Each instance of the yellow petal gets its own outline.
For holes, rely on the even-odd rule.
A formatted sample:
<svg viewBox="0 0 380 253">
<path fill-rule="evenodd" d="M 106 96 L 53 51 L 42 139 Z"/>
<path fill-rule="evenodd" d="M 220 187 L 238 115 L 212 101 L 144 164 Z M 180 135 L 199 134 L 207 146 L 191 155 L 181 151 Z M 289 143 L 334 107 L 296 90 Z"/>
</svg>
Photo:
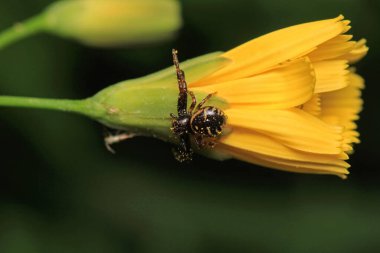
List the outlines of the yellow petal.
<svg viewBox="0 0 380 253">
<path fill-rule="evenodd" d="M 357 42 L 352 50 L 344 55 L 340 56 L 339 58 L 343 59 L 348 60 L 349 63 L 352 64 L 358 61 L 364 57 L 367 53 L 369 49 L 366 45 L 366 40 L 364 39 L 362 39 Z"/>
<path fill-rule="evenodd" d="M 360 75 L 356 74 L 354 69 L 352 67 L 350 70 L 349 81 L 349 85 L 355 87 L 362 89 L 365 87 L 365 83 L 363 78 Z"/>
<path fill-rule="evenodd" d="M 234 132 L 221 140 L 221 143 L 216 146 L 217 150 L 238 159 L 267 167 L 288 171 L 304 173 L 329 174 L 335 174 L 341 176 L 348 173 L 347 169 L 349 164 L 341 160 L 348 158 L 346 154 L 342 153 L 338 155 L 330 155 L 312 154 L 291 149 L 277 142 L 270 138 L 253 131 L 235 130 L 234 128 Z"/>
<path fill-rule="evenodd" d="M 312 115 L 317 116 L 319 116 L 321 112 L 321 105 L 320 98 L 320 94 L 314 94 L 312 98 L 302 105 L 300 107 L 302 110 L 307 112 Z"/>
<path fill-rule="evenodd" d="M 269 159 L 265 157 L 258 155 L 246 151 L 236 150 L 226 150 L 223 152 L 227 152 L 235 158 L 240 160 L 270 168 L 285 171 L 297 173 L 322 174 L 337 175 L 343 179 L 347 178 L 347 174 L 350 174 L 346 168 L 342 168 L 328 165 L 307 163 L 295 162 L 297 161 L 291 162 L 287 162 L 280 159 Z"/>
<path fill-rule="evenodd" d="M 352 130 L 348 130 L 343 133 L 344 138 L 344 142 L 349 143 L 360 143 L 359 134 L 357 131 Z"/>
<path fill-rule="evenodd" d="M 326 122 L 330 124 L 339 125 L 344 127 L 347 129 L 351 129 L 352 121 L 359 119 L 358 113 L 361 111 L 363 102 L 361 98 L 361 89 L 364 85 L 363 79 L 358 75 L 354 73 L 348 74 L 349 86 L 343 89 L 331 92 L 321 94 L 321 118 Z"/>
<path fill-rule="evenodd" d="M 310 99 L 313 95 L 315 79 L 313 69 L 308 58 L 301 58 L 285 65 L 284 66 L 252 77 L 212 84 L 200 87 L 192 86 L 194 90 L 200 89 L 209 93 L 216 92 L 218 96 L 226 99 L 231 106 L 235 104 L 249 104 L 254 105 L 256 109 L 278 109 L 294 107 L 304 103 Z"/>
<path fill-rule="evenodd" d="M 347 61 L 343 60 L 329 60 L 323 61 L 313 63 L 314 69 L 315 69 L 316 79 L 315 93 L 327 92 L 340 89 L 346 87 L 348 84 L 348 78 L 347 76 L 349 72 L 347 69 L 348 67 Z"/>
<path fill-rule="evenodd" d="M 359 117 L 358 113 L 361 111 L 362 107 L 361 90 L 364 86 L 364 81 L 360 76 L 354 73 L 349 73 L 349 86 L 343 89 L 336 91 L 321 94 L 321 119 L 330 124 L 344 127 L 343 136 L 343 149 L 347 152 L 351 153 L 353 143 L 359 143 L 359 133 L 355 130 L 357 126 L 353 121 L 357 120 Z"/>
<path fill-rule="evenodd" d="M 342 128 L 329 125 L 317 118 L 301 110 L 296 108 L 285 110 L 255 110 L 255 106 L 235 106 L 224 111 L 228 117 L 228 124 L 234 128 L 237 127 L 253 130 L 259 132 L 279 141 L 283 144 L 289 147 L 306 152 L 325 154 L 340 154 L 342 151 Z"/>
<path fill-rule="evenodd" d="M 355 47 L 357 43 L 358 42 L 352 41 L 349 40 L 352 38 L 352 35 L 340 35 L 333 38 L 318 46 L 317 49 L 309 54 L 308 55 L 312 62 L 320 61 L 325 60 L 329 60 L 340 57 L 340 56 L 345 55 L 351 52 Z"/>
<path fill-rule="evenodd" d="M 359 133 L 355 130 L 357 126 L 354 122 L 355 120 L 359 119 L 358 113 L 359 113 L 362 107 L 362 103 L 360 87 L 363 86 L 361 78 L 355 74 L 350 74 L 350 79 L 351 81 L 349 86 L 341 90 L 335 91 L 330 93 L 326 93 L 321 96 L 322 111 L 321 115 L 321 119 L 328 123 L 332 125 L 342 126 L 344 128 L 343 135 L 343 143 L 342 147 L 344 151 L 348 153 L 352 153 L 353 151 L 352 144 L 360 142 L 359 138 Z"/>
<path fill-rule="evenodd" d="M 307 23 L 286 28 L 273 32 L 250 41 L 227 52 L 223 56 L 232 60 L 232 63 L 206 79 L 210 81 L 223 80 L 231 80 L 245 77 L 260 73 L 274 67 L 278 64 L 307 54 L 316 49 L 317 46 L 345 32 L 349 29 L 349 21 L 343 19 L 343 15 L 336 18 Z"/>
<path fill-rule="evenodd" d="M 329 164 L 344 167 L 348 165 L 342 160 L 349 158 L 343 152 L 336 154 L 321 154 L 305 152 L 301 151 L 288 147 L 282 143 L 268 136 L 256 131 L 247 129 L 239 128 L 234 128 L 232 133 L 225 136 L 220 139 L 220 143 L 224 145 L 229 146 L 243 150 L 254 152 L 258 154 L 275 157 L 283 159 L 292 160 L 303 162 L 307 162 Z M 220 149 L 219 144 L 215 148 Z"/>
</svg>

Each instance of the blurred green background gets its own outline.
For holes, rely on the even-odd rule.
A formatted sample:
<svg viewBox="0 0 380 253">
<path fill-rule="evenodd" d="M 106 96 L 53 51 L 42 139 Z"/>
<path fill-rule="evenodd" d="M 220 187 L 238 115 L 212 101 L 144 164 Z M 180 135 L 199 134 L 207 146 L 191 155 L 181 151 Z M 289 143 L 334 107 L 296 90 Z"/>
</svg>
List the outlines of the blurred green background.
<svg viewBox="0 0 380 253">
<path fill-rule="evenodd" d="M 358 72 L 365 77 L 367 86 L 364 92 L 365 107 L 359 125 L 362 142 L 351 159 L 351 174 L 346 181 L 337 177 L 293 174 L 271 170 L 234 160 L 219 162 L 198 156 L 189 164 L 179 164 L 172 157 L 170 144 L 148 138 L 136 138 L 116 145 L 117 155 L 110 154 L 103 145 L 103 128 L 97 123 L 80 116 L 55 112 L 21 109 L 0 108 L 1 163 L 0 168 L 0 253 L 37 252 L 101 253 L 106 252 L 346 252 L 380 252 L 380 170 L 377 160 L 380 156 L 380 125 L 378 111 L 380 107 L 378 75 L 380 64 L 380 0 L 321 0 L 307 1 L 295 0 L 279 1 L 257 0 L 183 0 L 184 26 L 174 41 L 131 49 L 100 49 L 84 47 L 75 42 L 47 35 L 38 35 L 18 43 L 0 52 L 0 94 L 62 98 L 84 98 L 115 82 L 145 75 L 171 65 L 170 48 L 179 48 L 181 60 L 220 50 L 227 50 L 252 38 L 279 28 L 309 21 L 334 17 L 341 13 L 352 21 L 352 32 L 356 39 L 367 38 L 370 49 L 369 55 L 357 65 Z M 51 1 L 45 0 L 0 0 L 0 30 L 39 12 Z"/>
</svg>

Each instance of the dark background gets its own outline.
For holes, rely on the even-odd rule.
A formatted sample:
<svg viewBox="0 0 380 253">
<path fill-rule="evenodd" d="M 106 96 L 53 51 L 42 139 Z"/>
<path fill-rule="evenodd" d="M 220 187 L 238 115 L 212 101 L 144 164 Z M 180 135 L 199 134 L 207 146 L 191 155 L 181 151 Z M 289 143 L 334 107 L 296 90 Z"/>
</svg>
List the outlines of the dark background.
<svg viewBox="0 0 380 253">
<path fill-rule="evenodd" d="M 341 13 L 351 20 L 355 39 L 367 38 L 370 51 L 366 58 L 357 64 L 358 72 L 365 77 L 367 86 L 363 95 L 365 103 L 359 124 L 362 142 L 351 159 L 351 174 L 346 181 L 337 177 L 294 174 L 276 171 L 233 160 L 220 162 L 197 156 L 191 164 L 179 164 L 172 157 L 169 144 L 150 138 L 136 138 L 115 146 L 117 155 L 110 154 L 103 146 L 103 128 L 97 123 L 80 116 L 48 111 L 0 108 L 0 253 L 37 252 L 68 252 L 72 253 L 123 252 L 380 252 L 380 211 L 379 162 L 380 124 L 379 120 L 380 4 L 380 0 L 320 0 L 308 1 L 294 0 L 280 1 L 258 0 L 185 0 L 183 4 L 184 26 L 174 41 L 133 49 L 104 49 L 88 48 L 75 42 L 43 34 L 32 37 L 0 51 L 0 94 L 11 95 L 64 98 L 85 98 L 112 83 L 152 73 L 171 64 L 170 50 L 174 47 L 180 50 L 182 60 L 218 50 L 227 50 L 252 38 L 279 28 L 310 21 L 334 17 Z M 43 0 L 0 0 L 0 30 L 41 11 L 51 1 Z"/>
</svg>

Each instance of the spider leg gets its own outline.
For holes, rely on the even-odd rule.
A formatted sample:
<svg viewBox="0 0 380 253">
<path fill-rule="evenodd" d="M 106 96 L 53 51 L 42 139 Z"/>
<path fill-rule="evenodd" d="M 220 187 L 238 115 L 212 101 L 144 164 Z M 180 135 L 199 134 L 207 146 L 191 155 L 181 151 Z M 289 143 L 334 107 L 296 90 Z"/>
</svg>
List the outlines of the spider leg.
<svg viewBox="0 0 380 253">
<path fill-rule="evenodd" d="M 212 149 L 213 148 L 215 147 L 216 143 L 214 140 L 210 140 L 207 142 L 207 146 Z"/>
<path fill-rule="evenodd" d="M 178 96 L 178 101 L 177 105 L 178 117 L 185 116 L 187 115 L 187 91 L 186 93 L 182 93 L 180 92 Z"/>
<path fill-rule="evenodd" d="M 115 150 L 110 146 L 112 145 L 134 137 L 136 136 L 136 134 L 130 133 L 117 133 L 114 135 L 110 134 L 112 133 L 107 133 L 104 138 L 104 142 L 107 149 L 109 151 L 114 154 L 115 152 L 116 154 Z"/>
<path fill-rule="evenodd" d="M 196 135 L 194 139 L 196 144 L 198 147 L 200 149 L 204 148 L 205 145 L 202 135 Z"/>
<path fill-rule="evenodd" d="M 180 94 L 181 93 L 187 93 L 187 84 L 185 80 L 185 75 L 184 71 L 180 69 L 179 64 L 178 55 L 177 57 L 178 52 L 176 49 L 172 49 L 173 61 L 174 65 L 176 69 L 177 79 L 179 87 Z"/>
<path fill-rule="evenodd" d="M 194 139 L 196 144 L 199 148 L 199 149 L 210 148 L 214 148 L 216 144 L 215 140 L 210 138 L 205 138 L 201 135 L 196 135 Z"/>
<path fill-rule="evenodd" d="M 192 157 L 193 151 L 190 144 L 190 136 L 187 134 L 180 136 L 180 142 L 178 147 L 172 150 L 175 157 L 175 159 L 179 161 L 179 162 L 190 161 L 192 160 Z"/>
<path fill-rule="evenodd" d="M 211 93 L 206 96 L 198 105 L 196 108 L 196 110 L 200 110 L 205 103 L 214 95 L 217 93 L 215 92 L 213 93 Z"/>
<path fill-rule="evenodd" d="M 176 69 L 178 85 L 179 89 L 178 101 L 177 106 L 178 116 L 185 116 L 187 113 L 187 92 L 188 94 L 187 88 L 187 84 L 185 80 L 185 76 L 184 71 L 180 69 L 179 65 L 178 56 L 177 57 L 178 51 L 174 49 L 172 49 L 173 61 L 174 65 Z"/>
<path fill-rule="evenodd" d="M 196 98 L 193 92 L 191 91 L 187 92 L 189 93 L 192 99 L 192 102 L 189 108 L 188 113 L 188 114 L 192 114 L 193 111 L 196 105 Z"/>
</svg>

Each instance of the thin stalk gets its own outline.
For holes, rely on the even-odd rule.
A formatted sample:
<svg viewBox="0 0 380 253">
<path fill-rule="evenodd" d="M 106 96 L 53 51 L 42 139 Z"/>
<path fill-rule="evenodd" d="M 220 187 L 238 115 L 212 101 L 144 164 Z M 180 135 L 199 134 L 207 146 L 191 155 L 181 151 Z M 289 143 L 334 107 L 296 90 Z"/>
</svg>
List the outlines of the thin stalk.
<svg viewBox="0 0 380 253">
<path fill-rule="evenodd" d="M 0 33 L 0 49 L 2 49 L 9 45 L 10 45 L 24 38 L 42 31 L 43 30 L 44 30 L 45 23 L 45 19 L 44 15 L 41 14 L 36 16 L 19 23 L 14 24 L 13 26 L 5 30 Z"/>
<path fill-rule="evenodd" d="M 80 114 L 96 119 L 102 116 L 104 112 L 103 107 L 99 106 L 89 99 L 78 100 L 64 99 L 33 98 L 29 97 L 5 96 L 0 96 L 0 107 L 19 107 L 28 108 L 43 109 L 60 111 L 67 112 L 72 112 Z"/>
</svg>

